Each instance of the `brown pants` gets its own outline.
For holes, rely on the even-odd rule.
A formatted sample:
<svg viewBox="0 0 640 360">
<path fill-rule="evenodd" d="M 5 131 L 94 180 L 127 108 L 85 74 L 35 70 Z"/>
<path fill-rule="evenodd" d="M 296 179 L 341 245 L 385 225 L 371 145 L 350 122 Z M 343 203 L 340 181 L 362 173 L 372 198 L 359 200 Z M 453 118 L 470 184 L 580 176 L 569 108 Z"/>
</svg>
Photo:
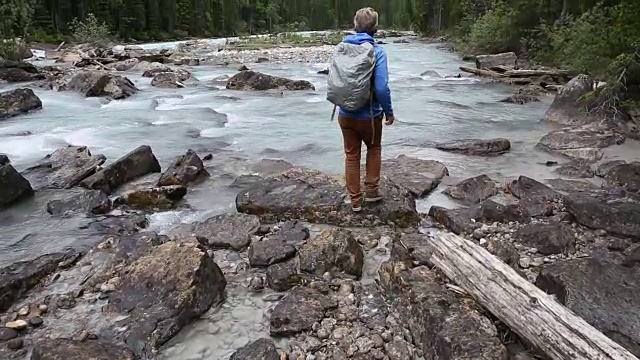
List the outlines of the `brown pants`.
<svg viewBox="0 0 640 360">
<path fill-rule="evenodd" d="M 381 169 L 381 145 L 382 123 L 382 116 L 375 117 L 372 128 L 372 120 L 363 120 L 348 118 L 343 116 L 339 116 L 339 123 L 342 131 L 345 154 L 345 175 L 347 188 L 352 204 L 356 205 L 362 203 L 362 196 L 360 178 L 361 149 L 363 141 L 367 147 L 366 162 L 365 189 L 367 193 L 373 196 L 377 196 Z M 375 127 L 375 138 L 373 132 Z"/>
</svg>

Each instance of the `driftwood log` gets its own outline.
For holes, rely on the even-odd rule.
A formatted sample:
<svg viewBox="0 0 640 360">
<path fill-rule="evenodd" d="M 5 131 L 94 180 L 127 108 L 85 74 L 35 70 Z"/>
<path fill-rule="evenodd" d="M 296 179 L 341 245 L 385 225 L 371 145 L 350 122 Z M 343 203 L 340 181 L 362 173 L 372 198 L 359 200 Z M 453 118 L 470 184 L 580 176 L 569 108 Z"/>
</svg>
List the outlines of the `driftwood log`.
<svg viewBox="0 0 640 360">
<path fill-rule="evenodd" d="M 514 270 L 481 247 L 455 234 L 440 233 L 428 239 L 428 247 L 431 254 L 430 261 L 450 279 L 472 296 L 476 301 L 508 326 L 522 338 L 552 359 L 618 360 L 638 360 L 635 356 L 618 344 L 611 340 L 585 321 L 557 302 L 550 296 L 517 274 Z"/>
</svg>

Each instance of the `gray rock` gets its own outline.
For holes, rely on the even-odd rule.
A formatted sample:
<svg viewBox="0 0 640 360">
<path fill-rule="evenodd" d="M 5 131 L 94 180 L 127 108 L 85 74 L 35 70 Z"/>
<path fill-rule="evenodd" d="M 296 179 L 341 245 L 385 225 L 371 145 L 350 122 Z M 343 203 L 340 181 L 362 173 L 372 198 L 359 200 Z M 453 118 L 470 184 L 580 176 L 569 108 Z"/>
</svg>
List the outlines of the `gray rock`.
<svg viewBox="0 0 640 360">
<path fill-rule="evenodd" d="M 7 118 L 16 116 L 27 113 L 31 111 L 41 109 L 42 107 L 42 102 L 31 89 L 24 88 L 17 89 L 0 93 L 0 120 Z"/>
<path fill-rule="evenodd" d="M 249 248 L 248 252 L 249 262 L 252 267 L 267 267 L 274 264 L 285 261 L 294 257 L 296 253 L 296 249 L 293 246 L 277 240 L 263 240 L 265 241 L 253 242 Z"/>
<path fill-rule="evenodd" d="M 128 59 L 111 64 L 109 66 L 117 71 L 126 71 L 130 70 L 135 67 L 140 63 L 139 59 L 135 58 L 130 58 L 132 59 Z"/>
<path fill-rule="evenodd" d="M 52 215 L 57 216 L 64 216 L 81 213 L 89 214 L 103 214 L 108 213 L 111 209 L 111 202 L 108 196 L 100 190 L 85 190 L 66 199 L 62 200 L 53 200 L 47 203 L 47 212 Z"/>
<path fill-rule="evenodd" d="M 329 297 L 306 287 L 296 287 L 284 298 L 275 306 L 271 315 L 270 324 L 270 332 L 272 336 L 291 335 L 310 330 L 315 322 L 321 321 L 324 317 L 327 310 L 337 307 L 337 302 Z"/>
<path fill-rule="evenodd" d="M 515 196 L 520 199 L 538 199 L 547 201 L 551 201 L 562 198 L 562 195 L 556 191 L 538 181 L 525 176 L 521 176 L 509 185 L 509 191 Z"/>
<path fill-rule="evenodd" d="M 137 360 L 138 357 L 128 349 L 112 344 L 94 340 L 86 341 L 80 341 L 59 338 L 40 341 L 35 345 L 30 360 L 85 360 L 89 359 L 130 360 Z"/>
<path fill-rule="evenodd" d="M 34 192 L 31 185 L 28 180 L 15 170 L 11 164 L 8 164 L 0 166 L 0 208 L 10 205 L 19 201 L 33 196 Z"/>
<path fill-rule="evenodd" d="M 282 90 L 315 90 L 315 86 L 306 80 L 292 80 L 288 79 L 264 74 L 250 70 L 242 70 L 228 80 L 226 87 L 227 89 L 236 90 L 257 90 L 259 91 L 277 89 Z"/>
<path fill-rule="evenodd" d="M 595 190 L 599 188 L 594 184 L 587 181 L 578 180 L 556 179 L 548 179 L 544 181 L 551 186 L 555 190 L 566 192 L 581 192 Z"/>
<path fill-rule="evenodd" d="M 65 189 L 73 187 L 79 184 L 84 180 L 95 173 L 107 159 L 102 155 L 93 155 L 86 146 L 69 146 L 59 149 L 48 155 L 36 165 L 24 171 L 23 174 L 33 185 L 36 190 L 47 188 L 54 189 Z"/>
<path fill-rule="evenodd" d="M 479 69 L 484 69 L 488 70 L 498 66 L 502 66 L 513 69 L 516 67 L 517 57 L 514 52 L 507 52 L 505 53 L 494 54 L 484 55 L 479 55 L 475 56 L 476 66 Z"/>
<path fill-rule="evenodd" d="M 493 156 L 503 154 L 509 151 L 511 147 L 510 140 L 499 138 L 497 139 L 486 140 L 476 139 L 465 139 L 436 144 L 436 148 L 443 151 L 459 153 L 468 155 L 487 156 Z"/>
<path fill-rule="evenodd" d="M 640 202 L 632 198 L 625 198 L 617 194 L 579 193 L 571 193 L 566 196 L 564 201 L 567 211 L 573 215 L 578 223 L 593 229 L 601 229 L 613 234 L 640 239 Z"/>
<path fill-rule="evenodd" d="M 625 139 L 621 134 L 607 130 L 599 130 L 588 128 L 577 128 L 573 129 L 564 129 L 551 132 L 543 136 L 536 147 L 542 150 L 557 153 L 575 159 L 582 159 L 593 162 L 601 159 L 603 155 L 601 149 L 609 146 L 623 143 Z"/>
<path fill-rule="evenodd" d="M 570 126 L 583 125 L 592 121 L 578 104 L 579 100 L 585 95 L 593 90 L 593 79 L 586 75 L 581 74 L 570 80 L 567 84 L 563 86 L 557 94 L 553 102 L 545 114 L 545 120 L 550 122 Z"/>
<path fill-rule="evenodd" d="M 544 255 L 559 254 L 568 254 L 575 250 L 576 239 L 572 227 L 567 224 L 562 223 L 550 224 L 539 224 L 530 224 L 526 225 L 517 231 L 515 236 L 522 244 L 532 248 L 536 248 L 540 254 Z"/>
<path fill-rule="evenodd" d="M 224 214 L 211 217 L 204 221 L 182 226 L 174 230 L 172 233 L 177 235 L 182 234 L 194 234 L 200 242 L 207 246 L 215 249 L 220 248 L 226 249 L 243 250 L 250 244 L 252 235 L 256 233 L 260 226 L 260 222 L 257 216 L 242 214 Z"/>
<path fill-rule="evenodd" d="M 640 314 L 637 309 L 640 308 L 640 299 L 637 295 L 640 288 L 638 281 L 640 274 L 638 267 L 629 268 L 593 258 L 585 258 L 559 262 L 543 268 L 536 281 L 536 285 L 547 293 L 556 295 L 558 301 L 567 307 L 577 315 L 631 352 L 636 356 L 640 356 L 640 335 L 637 330 L 640 326 Z"/>
<path fill-rule="evenodd" d="M 427 195 L 440 184 L 443 177 L 448 175 L 448 170 L 442 163 L 432 160 L 424 160 L 401 155 L 394 159 L 384 160 L 382 163 L 382 173 L 389 178 L 392 182 L 409 190 L 415 197 L 423 197 Z"/>
<path fill-rule="evenodd" d="M 504 99 L 503 99 L 499 101 L 505 103 L 517 104 L 522 105 L 534 102 L 540 102 L 540 100 L 537 96 L 526 94 L 522 94 L 518 93 L 510 96 Z"/>
<path fill-rule="evenodd" d="M 477 204 L 497 194 L 498 190 L 493 180 L 486 175 L 482 175 L 467 179 L 451 187 L 444 190 L 443 193 L 455 199 L 467 204 Z"/>
<path fill-rule="evenodd" d="M 595 172 L 595 175 L 599 177 L 605 177 L 611 170 L 619 165 L 626 164 L 626 161 L 622 160 L 614 160 L 612 161 L 608 161 L 603 163 L 598 166 Z"/>
<path fill-rule="evenodd" d="M 0 154 L 0 166 L 5 166 L 3 165 L 11 164 L 10 160 L 6 154 Z"/>
<path fill-rule="evenodd" d="M 175 160 L 161 176 L 158 182 L 158 186 L 179 185 L 186 186 L 190 183 L 194 182 L 209 175 L 205 169 L 202 161 L 195 151 L 189 149 L 185 155 L 182 155 Z"/>
<path fill-rule="evenodd" d="M 269 287 L 276 291 L 286 291 L 298 285 L 302 284 L 303 278 L 298 270 L 298 265 L 296 259 L 292 259 L 285 262 L 275 264 L 268 267 L 266 273 L 266 280 Z"/>
<path fill-rule="evenodd" d="M 280 360 L 280 356 L 278 353 L 272 340 L 264 338 L 261 338 L 247 345 L 233 353 L 229 359 L 230 360 Z"/>
<path fill-rule="evenodd" d="M 554 172 L 560 175 L 569 177 L 578 178 L 591 178 L 594 176 L 594 172 L 592 168 L 590 162 L 582 159 L 575 159 L 557 168 Z"/>
<path fill-rule="evenodd" d="M 604 178 L 602 185 L 603 188 L 608 189 L 622 188 L 630 192 L 634 192 L 635 193 L 640 192 L 640 162 L 632 162 L 613 166 L 608 170 Z"/>
<path fill-rule="evenodd" d="M 129 192 L 124 195 L 124 204 L 131 208 L 141 210 L 151 210 L 153 211 L 174 209 L 187 193 L 186 187 L 179 185 L 170 185 L 136 190 Z"/>
<path fill-rule="evenodd" d="M 474 228 L 474 224 L 478 222 L 485 222 L 489 223 L 498 222 L 508 222 L 515 221 L 523 223 L 528 223 L 531 219 L 531 215 L 528 211 L 528 209 L 517 204 L 502 205 L 491 200 L 485 200 L 484 202 L 468 208 L 454 209 L 448 209 L 438 206 L 432 206 L 429 211 L 429 215 L 448 229 L 457 234 L 473 233 Z"/>
<path fill-rule="evenodd" d="M 155 75 L 151 81 L 151 85 L 155 87 L 166 88 L 180 88 L 184 87 L 184 86 L 178 76 L 175 72 L 160 72 Z"/>
<path fill-rule="evenodd" d="M 67 85 L 65 85 L 60 89 L 65 90 L 78 92 L 87 97 L 106 97 L 114 99 L 123 99 L 135 94 L 138 90 L 132 82 L 128 78 L 116 75 L 109 74 L 108 72 L 98 71 L 83 71 L 74 75 Z"/>
<path fill-rule="evenodd" d="M 361 246 L 355 239 L 350 231 L 344 229 L 332 228 L 324 231 L 315 238 L 306 242 L 299 252 L 300 270 L 319 276 L 321 276 L 326 272 L 342 272 L 361 278 L 364 261 L 364 253 Z"/>
<path fill-rule="evenodd" d="M 44 79 L 45 77 L 34 65 L 28 62 L 4 60 L 0 59 L 0 81 L 5 81 L 10 83 L 30 81 L 38 79 Z"/>
<path fill-rule="evenodd" d="M 353 213 L 350 205 L 344 203 L 344 187 L 337 178 L 312 170 L 301 168 L 292 168 L 280 174 L 270 176 L 241 191 L 236 198 L 236 207 L 238 211 L 243 213 L 259 215 L 264 223 L 272 223 L 294 219 L 299 219 L 317 223 L 322 223 L 343 226 L 372 226 L 392 223 L 400 227 L 407 227 L 416 225 L 419 221 L 419 217 L 415 207 L 415 200 L 409 192 L 387 180 L 381 180 L 381 192 L 384 198 L 378 203 L 365 205 L 360 213 Z"/>
<path fill-rule="evenodd" d="M 502 241 L 494 239 L 488 239 L 486 246 L 487 251 L 494 255 L 511 267 L 518 270 L 519 254 L 517 250 L 514 245 L 506 241 Z"/>
<path fill-rule="evenodd" d="M 97 189 L 109 194 L 119 187 L 130 181 L 150 173 L 160 172 L 161 168 L 157 160 L 149 146 L 143 145 L 130 152 L 98 172 L 82 181 L 81 185 L 86 188 L 93 189 Z"/>
</svg>

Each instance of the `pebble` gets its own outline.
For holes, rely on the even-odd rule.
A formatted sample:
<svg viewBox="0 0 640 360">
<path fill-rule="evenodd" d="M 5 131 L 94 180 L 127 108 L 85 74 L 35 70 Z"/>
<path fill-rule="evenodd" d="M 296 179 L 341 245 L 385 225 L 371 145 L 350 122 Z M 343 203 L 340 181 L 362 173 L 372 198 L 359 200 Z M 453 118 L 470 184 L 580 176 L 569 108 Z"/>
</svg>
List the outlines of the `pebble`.
<svg viewBox="0 0 640 360">
<path fill-rule="evenodd" d="M 10 328 L 4 327 L 0 327 L 0 341 L 5 341 L 13 339 L 17 337 L 19 333 L 15 330 Z"/>
<path fill-rule="evenodd" d="M 257 291 L 261 291 L 265 288 L 264 279 L 262 276 L 254 276 L 250 281 L 249 286 L 252 290 Z"/>
<path fill-rule="evenodd" d="M 33 316 L 29 318 L 28 317 L 28 322 L 31 326 L 35 327 L 39 327 L 43 322 L 42 318 L 38 316 Z"/>
<path fill-rule="evenodd" d="M 24 342 L 22 338 L 14 338 L 16 339 L 9 340 L 7 343 L 7 348 L 11 350 L 17 350 L 21 349 L 24 345 Z"/>
<path fill-rule="evenodd" d="M 388 331 L 384 331 L 381 335 L 381 339 L 382 338 L 384 342 L 390 342 L 393 338 L 392 333 Z"/>
<path fill-rule="evenodd" d="M 8 328 L 16 330 L 22 330 L 27 328 L 28 327 L 28 323 L 26 321 L 22 320 L 15 320 L 17 321 L 8 322 L 5 326 Z"/>
<path fill-rule="evenodd" d="M 524 257 L 519 259 L 519 263 L 520 267 L 526 269 L 530 267 L 532 262 L 531 258 L 527 257 Z"/>
<path fill-rule="evenodd" d="M 318 338 L 322 339 L 326 339 L 330 337 L 331 334 L 329 329 L 323 328 L 322 327 L 317 330 L 317 334 Z"/>
<path fill-rule="evenodd" d="M 544 263 L 544 258 L 542 257 L 535 257 L 531 263 L 531 266 L 536 267 L 542 266 Z"/>
<path fill-rule="evenodd" d="M 482 246 L 486 245 L 487 241 L 485 238 L 481 238 L 479 241 L 479 244 Z"/>
<path fill-rule="evenodd" d="M 113 284 L 107 283 L 103 283 L 100 287 L 100 291 L 103 293 L 109 293 L 115 291 L 115 287 Z"/>
<path fill-rule="evenodd" d="M 29 311 L 29 308 L 27 307 L 23 307 L 19 309 L 18 314 L 20 316 L 24 316 L 28 315 Z"/>
</svg>

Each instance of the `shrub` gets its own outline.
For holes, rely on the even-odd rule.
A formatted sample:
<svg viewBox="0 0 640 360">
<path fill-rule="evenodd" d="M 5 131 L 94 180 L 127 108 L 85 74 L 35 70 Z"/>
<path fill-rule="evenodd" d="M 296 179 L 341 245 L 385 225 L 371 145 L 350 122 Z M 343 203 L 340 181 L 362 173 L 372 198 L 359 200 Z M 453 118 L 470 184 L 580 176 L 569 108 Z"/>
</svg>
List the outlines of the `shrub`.
<svg viewBox="0 0 640 360">
<path fill-rule="evenodd" d="M 76 18 L 73 19 L 69 25 L 71 31 L 75 40 L 82 43 L 99 43 L 103 42 L 110 37 L 109 27 L 103 22 L 97 19 L 97 18 L 93 13 L 89 13 L 85 20 L 81 22 Z"/>
</svg>

